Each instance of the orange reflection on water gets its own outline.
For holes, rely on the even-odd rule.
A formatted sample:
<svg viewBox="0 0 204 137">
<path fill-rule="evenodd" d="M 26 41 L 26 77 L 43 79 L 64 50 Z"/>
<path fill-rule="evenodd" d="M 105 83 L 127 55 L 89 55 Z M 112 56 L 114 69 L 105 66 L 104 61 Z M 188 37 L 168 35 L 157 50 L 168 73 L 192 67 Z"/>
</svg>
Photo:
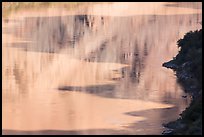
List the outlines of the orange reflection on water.
<svg viewBox="0 0 204 137">
<path fill-rule="evenodd" d="M 2 28 L 3 30 L 2 55 L 3 59 L 2 70 L 3 78 L 2 76 L 3 102 L 2 108 L 3 132 L 6 134 L 24 133 L 25 134 L 42 134 L 53 133 L 50 131 L 68 131 L 63 134 L 101 134 L 159 134 L 163 131 L 162 123 L 176 119 L 183 109 L 189 104 L 189 100 L 180 97 L 185 94 L 177 82 L 175 77 L 172 71 L 162 68 L 161 64 L 170 59 L 177 54 L 178 50 L 175 44 L 177 40 L 190 30 L 197 29 L 201 27 L 198 22 L 202 21 L 201 10 L 194 7 L 186 8 L 180 4 L 176 7 L 171 5 L 167 6 L 168 3 L 151 3 L 147 4 L 141 3 L 113 3 L 111 4 L 99 4 L 87 6 L 69 12 L 64 9 L 49 7 L 43 10 L 35 11 L 20 10 L 14 14 L 11 14 L 9 19 L 4 19 Z M 197 3 L 198 7 L 202 3 Z"/>
</svg>

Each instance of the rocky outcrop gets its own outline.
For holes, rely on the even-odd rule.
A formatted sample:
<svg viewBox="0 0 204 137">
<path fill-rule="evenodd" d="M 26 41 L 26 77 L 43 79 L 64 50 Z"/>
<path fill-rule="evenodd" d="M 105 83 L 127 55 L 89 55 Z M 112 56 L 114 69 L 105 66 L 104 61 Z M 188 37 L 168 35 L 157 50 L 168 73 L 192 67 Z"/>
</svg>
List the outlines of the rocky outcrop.
<svg viewBox="0 0 204 137">
<path fill-rule="evenodd" d="M 175 64 L 173 60 L 171 60 L 171 61 L 163 63 L 162 66 L 168 68 L 175 70 L 178 69 L 178 65 Z"/>
<path fill-rule="evenodd" d="M 169 128 L 162 133 L 164 135 L 202 135 L 202 76 L 201 78 L 202 72 L 202 28 L 201 30 L 192 32 L 192 31 L 186 34 L 182 40 L 181 38 L 178 42 L 178 47 L 182 47 L 181 48 L 177 56 L 172 60 L 168 62 L 166 62 L 161 66 L 173 69 L 176 73 L 177 79 L 178 82 L 182 85 L 185 92 L 191 95 L 192 99 L 192 100 L 189 106 L 181 113 L 181 117 L 175 121 L 173 121 L 163 125 L 164 127 Z"/>
</svg>

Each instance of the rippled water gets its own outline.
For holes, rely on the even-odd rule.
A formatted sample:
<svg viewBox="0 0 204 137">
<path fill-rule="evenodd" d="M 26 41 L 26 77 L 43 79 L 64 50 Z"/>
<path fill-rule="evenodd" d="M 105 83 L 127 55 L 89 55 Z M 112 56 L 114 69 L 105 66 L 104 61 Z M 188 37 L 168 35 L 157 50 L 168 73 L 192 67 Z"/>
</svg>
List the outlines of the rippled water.
<svg viewBox="0 0 204 137">
<path fill-rule="evenodd" d="M 163 123 L 177 119 L 179 115 L 189 103 L 189 99 L 181 98 L 185 94 L 176 79 L 172 71 L 162 67 L 162 63 L 171 59 L 177 54 L 178 50 L 176 45 L 176 41 L 189 31 L 201 28 L 202 14 L 201 3 L 191 3 L 187 4 L 181 3 L 105 3 L 82 6 L 69 10 L 63 7 L 53 6 L 40 9 L 23 9 L 10 14 L 8 18 L 2 18 L 3 41 L 2 44 L 2 75 L 2 100 L 2 121 L 3 134 L 160 134 L 164 129 L 162 126 Z"/>
</svg>

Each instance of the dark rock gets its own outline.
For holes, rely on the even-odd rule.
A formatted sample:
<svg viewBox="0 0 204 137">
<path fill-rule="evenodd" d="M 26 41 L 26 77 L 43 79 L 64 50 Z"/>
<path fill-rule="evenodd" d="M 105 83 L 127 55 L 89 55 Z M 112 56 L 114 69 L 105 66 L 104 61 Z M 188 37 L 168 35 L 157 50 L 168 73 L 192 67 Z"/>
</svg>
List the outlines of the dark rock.
<svg viewBox="0 0 204 137">
<path fill-rule="evenodd" d="M 179 66 L 172 62 L 174 61 L 172 59 L 171 61 L 163 63 L 162 66 L 168 68 L 175 70 L 179 68 Z"/>
<path fill-rule="evenodd" d="M 188 72 L 183 69 L 181 70 L 183 71 L 177 71 L 176 76 L 177 74 L 177 78 L 183 81 L 187 81 L 193 78 L 193 76 Z"/>
<path fill-rule="evenodd" d="M 161 133 L 164 135 L 173 135 L 173 129 L 168 129 L 166 130 L 165 130 Z"/>
<path fill-rule="evenodd" d="M 189 62 L 186 62 L 182 64 L 181 67 L 184 68 L 188 67 L 193 63 Z"/>
<path fill-rule="evenodd" d="M 184 98 L 187 98 L 186 94 L 185 96 L 181 96 Z"/>
<path fill-rule="evenodd" d="M 177 80 L 182 86 L 184 89 L 184 91 L 190 95 L 191 99 L 191 104 L 180 114 L 180 118 L 175 121 L 170 122 L 164 125 L 164 127 L 168 128 L 170 130 L 166 130 L 161 134 L 166 135 L 202 135 L 202 85 L 200 85 L 202 82 L 202 78 L 200 78 L 199 74 L 203 75 L 202 74 L 202 40 L 202 28 L 200 31 L 190 32 L 181 39 L 178 42 L 178 46 L 181 47 L 181 48 L 177 56 L 172 60 L 168 62 L 163 63 L 162 66 L 168 68 L 172 69 L 176 72 Z M 187 98 L 187 96 L 183 94 L 182 98 Z M 196 42 L 198 41 L 198 38 L 200 42 Z"/>
</svg>

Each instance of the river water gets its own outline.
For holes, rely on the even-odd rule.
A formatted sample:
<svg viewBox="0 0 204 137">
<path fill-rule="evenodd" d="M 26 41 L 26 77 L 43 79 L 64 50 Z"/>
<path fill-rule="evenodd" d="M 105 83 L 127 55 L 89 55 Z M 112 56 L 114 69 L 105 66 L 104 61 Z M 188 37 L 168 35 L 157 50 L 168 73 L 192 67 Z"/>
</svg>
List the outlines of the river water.
<svg viewBox="0 0 204 137">
<path fill-rule="evenodd" d="M 177 54 L 178 50 L 176 43 L 178 39 L 182 38 L 184 34 L 191 30 L 201 29 L 202 14 L 201 3 L 98 3 L 96 4 L 80 5 L 72 9 L 68 9 L 63 5 L 21 9 L 10 13 L 9 16 L 2 19 L 2 100 L 2 128 L 3 134 L 148 134 L 161 134 L 164 128 L 161 124 L 177 119 L 182 111 L 189 105 L 190 101 L 189 97 L 181 98 L 185 94 L 181 86 L 177 82 L 173 71 L 162 67 L 162 63 L 171 59 Z"/>
</svg>

